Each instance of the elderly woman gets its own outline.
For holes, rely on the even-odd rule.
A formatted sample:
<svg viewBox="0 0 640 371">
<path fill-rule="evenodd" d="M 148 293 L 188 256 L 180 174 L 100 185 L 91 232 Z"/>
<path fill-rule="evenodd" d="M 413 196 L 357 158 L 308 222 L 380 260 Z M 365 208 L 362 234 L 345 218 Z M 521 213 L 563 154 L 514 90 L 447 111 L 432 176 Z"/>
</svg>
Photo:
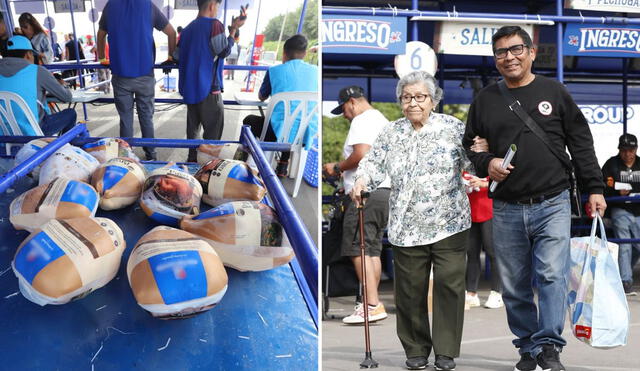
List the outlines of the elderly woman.
<svg viewBox="0 0 640 371">
<path fill-rule="evenodd" d="M 19 16 L 19 24 L 23 35 L 29 39 L 39 57 L 40 64 L 48 64 L 53 62 L 54 58 L 52 45 L 49 37 L 35 17 L 30 13 L 24 13 Z"/>
<path fill-rule="evenodd" d="M 397 312 L 397 333 L 407 356 L 406 366 L 410 369 L 425 369 L 432 347 L 435 354 L 435 366 L 437 370 L 453 370 L 455 366 L 454 358 L 459 356 L 462 333 L 465 299 L 465 264 L 468 230 L 471 224 L 469 204 L 461 175 L 469 163 L 461 142 L 465 126 L 461 121 L 451 116 L 432 112 L 442 98 L 442 91 L 432 76 L 425 72 L 413 72 L 402 78 L 397 85 L 396 94 L 405 117 L 390 124 L 379 134 L 370 151 L 360 163 L 351 195 L 356 203 L 360 202 L 360 192 L 364 190 L 373 191 L 388 175 L 391 181 L 390 212 L 388 227 L 388 239 L 393 246 L 395 277 L 395 296 Z M 433 331 L 429 327 L 427 300 L 430 271 L 433 266 L 434 278 L 433 317 Z"/>
</svg>

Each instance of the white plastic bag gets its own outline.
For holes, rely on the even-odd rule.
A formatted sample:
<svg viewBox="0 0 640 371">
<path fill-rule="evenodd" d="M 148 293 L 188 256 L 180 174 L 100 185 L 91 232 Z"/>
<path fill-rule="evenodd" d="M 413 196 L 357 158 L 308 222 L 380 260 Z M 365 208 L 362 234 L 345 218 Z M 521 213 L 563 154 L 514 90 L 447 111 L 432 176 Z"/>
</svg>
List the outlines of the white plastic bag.
<svg viewBox="0 0 640 371">
<path fill-rule="evenodd" d="M 575 338 L 595 348 L 612 348 L 626 344 L 629 324 L 630 315 L 619 272 L 617 261 L 613 256 L 617 254 L 618 245 L 607 242 L 604 225 L 599 215 L 594 218 L 590 236 L 571 238 L 571 265 L 569 281 L 568 309 L 572 328 Z M 601 239 L 596 237 L 596 226 L 600 225 Z"/>
</svg>

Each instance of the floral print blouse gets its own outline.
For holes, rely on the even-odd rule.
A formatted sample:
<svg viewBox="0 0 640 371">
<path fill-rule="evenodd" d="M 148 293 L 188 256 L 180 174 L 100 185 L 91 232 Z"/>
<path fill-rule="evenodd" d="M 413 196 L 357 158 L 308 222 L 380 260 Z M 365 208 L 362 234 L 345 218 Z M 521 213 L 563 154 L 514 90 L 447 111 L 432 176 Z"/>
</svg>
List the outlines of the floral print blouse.
<svg viewBox="0 0 640 371">
<path fill-rule="evenodd" d="M 473 171 L 461 143 L 465 128 L 464 124 L 456 118 L 445 114 L 431 113 L 427 123 L 416 131 L 408 119 L 402 118 L 385 127 L 378 136 L 367 155 L 361 160 L 355 178 L 363 178 L 368 190 L 374 191 L 388 174 L 391 181 L 390 208 L 388 226 L 388 239 L 394 246 L 415 246 L 431 244 L 469 228 L 471 224 L 469 201 L 464 189 L 462 171 Z"/>
</svg>

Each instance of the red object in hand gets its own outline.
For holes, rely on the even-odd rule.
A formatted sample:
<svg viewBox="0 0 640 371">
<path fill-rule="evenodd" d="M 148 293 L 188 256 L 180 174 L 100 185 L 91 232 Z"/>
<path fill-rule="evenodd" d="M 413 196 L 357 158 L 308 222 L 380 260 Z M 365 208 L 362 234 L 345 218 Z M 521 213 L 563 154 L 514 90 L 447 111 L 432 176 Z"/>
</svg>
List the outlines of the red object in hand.
<svg viewBox="0 0 640 371">
<path fill-rule="evenodd" d="M 584 204 L 584 209 L 586 214 L 589 218 L 593 218 L 591 207 L 591 204 L 588 202 Z"/>
</svg>

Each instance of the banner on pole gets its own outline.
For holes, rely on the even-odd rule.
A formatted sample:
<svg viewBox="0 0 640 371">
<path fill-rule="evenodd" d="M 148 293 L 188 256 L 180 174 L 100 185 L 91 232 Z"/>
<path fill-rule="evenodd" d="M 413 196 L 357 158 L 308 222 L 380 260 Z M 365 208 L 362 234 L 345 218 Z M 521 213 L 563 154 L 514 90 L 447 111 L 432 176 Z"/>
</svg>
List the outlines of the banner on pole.
<svg viewBox="0 0 640 371">
<path fill-rule="evenodd" d="M 321 25 L 321 33 L 323 53 L 371 54 L 405 54 L 406 47 L 407 21 L 405 17 L 360 16 L 355 17 L 336 15 L 323 15 Z"/>
<path fill-rule="evenodd" d="M 616 12 L 631 13 L 640 13 L 640 0 L 565 0 L 565 8 L 574 9 L 596 11 Z"/>
<path fill-rule="evenodd" d="M 564 40 L 564 51 L 565 55 L 582 56 L 609 57 L 625 57 L 636 58 L 640 56 L 640 26 L 636 25 L 617 25 L 595 24 L 568 24 L 565 31 Z"/>
<path fill-rule="evenodd" d="M 488 24 L 486 23 L 478 24 L 442 21 L 437 23 L 434 35 L 434 49 L 436 53 L 443 54 L 471 55 L 482 56 L 493 56 L 491 36 L 504 25 L 500 24 Z M 537 28 L 529 24 L 519 24 L 532 38 L 535 45 L 537 37 Z"/>
<path fill-rule="evenodd" d="M 44 2 L 40 1 L 37 2 L 20 0 L 13 1 L 15 9 L 15 14 L 21 14 L 27 12 L 33 14 L 45 14 Z"/>
<path fill-rule="evenodd" d="M 71 2 L 68 0 L 52 0 L 54 4 L 54 9 L 55 13 L 70 13 L 72 9 L 74 13 L 75 12 L 86 12 L 84 0 L 71 0 Z"/>
</svg>

